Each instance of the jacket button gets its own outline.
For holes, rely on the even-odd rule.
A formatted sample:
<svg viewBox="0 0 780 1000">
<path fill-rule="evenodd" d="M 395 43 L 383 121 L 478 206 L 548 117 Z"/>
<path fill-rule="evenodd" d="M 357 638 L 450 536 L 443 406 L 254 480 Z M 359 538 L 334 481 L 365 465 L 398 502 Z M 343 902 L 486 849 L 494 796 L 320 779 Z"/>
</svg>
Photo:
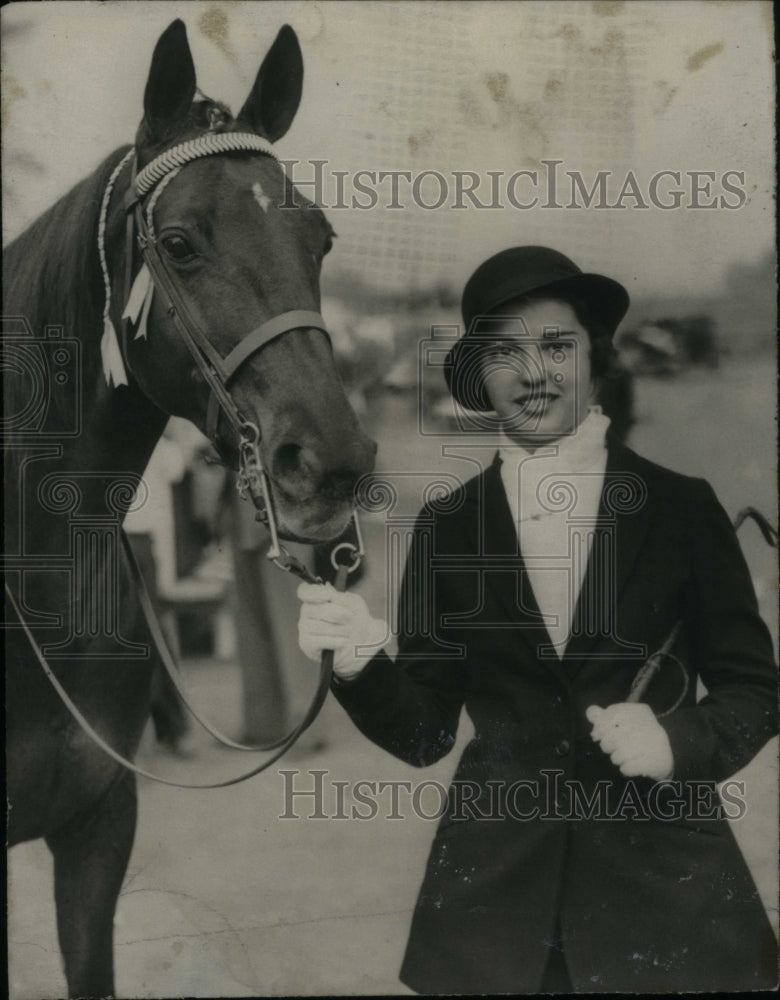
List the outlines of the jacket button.
<svg viewBox="0 0 780 1000">
<path fill-rule="evenodd" d="M 571 743 L 566 739 L 562 739 L 559 743 L 555 748 L 555 752 L 560 756 L 565 756 L 570 751 Z"/>
</svg>

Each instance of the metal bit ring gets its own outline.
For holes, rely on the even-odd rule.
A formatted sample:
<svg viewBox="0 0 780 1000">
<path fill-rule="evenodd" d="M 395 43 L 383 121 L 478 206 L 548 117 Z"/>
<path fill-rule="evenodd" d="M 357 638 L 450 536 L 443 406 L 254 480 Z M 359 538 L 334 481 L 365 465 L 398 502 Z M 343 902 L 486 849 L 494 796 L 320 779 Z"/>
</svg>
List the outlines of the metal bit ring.
<svg viewBox="0 0 780 1000">
<path fill-rule="evenodd" d="M 349 575 L 358 568 L 362 560 L 363 554 L 357 546 L 349 542 L 343 542 L 333 548 L 330 555 L 331 564 L 337 572 L 343 564 L 338 561 L 336 555 L 343 550 L 348 550 L 353 554 L 351 564 L 345 568 Z"/>
</svg>

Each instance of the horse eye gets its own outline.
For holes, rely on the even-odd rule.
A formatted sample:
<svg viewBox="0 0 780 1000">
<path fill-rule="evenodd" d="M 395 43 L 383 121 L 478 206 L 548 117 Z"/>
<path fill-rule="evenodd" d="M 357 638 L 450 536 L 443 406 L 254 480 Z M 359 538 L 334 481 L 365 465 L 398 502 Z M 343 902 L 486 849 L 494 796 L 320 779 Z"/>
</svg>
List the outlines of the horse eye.
<svg viewBox="0 0 780 1000">
<path fill-rule="evenodd" d="M 171 235 L 163 238 L 161 242 L 166 254 L 173 260 L 177 262 L 183 262 L 188 260 L 195 256 L 194 251 L 186 239 L 179 235 Z"/>
</svg>

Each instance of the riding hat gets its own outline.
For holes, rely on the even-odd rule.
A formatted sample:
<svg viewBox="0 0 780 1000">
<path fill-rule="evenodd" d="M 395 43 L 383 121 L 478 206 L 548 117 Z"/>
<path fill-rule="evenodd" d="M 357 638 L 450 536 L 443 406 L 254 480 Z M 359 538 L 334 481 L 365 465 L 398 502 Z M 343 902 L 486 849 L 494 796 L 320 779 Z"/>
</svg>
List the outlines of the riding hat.
<svg viewBox="0 0 780 1000">
<path fill-rule="evenodd" d="M 571 260 L 555 250 L 540 246 L 522 246 L 504 250 L 493 256 L 479 266 L 465 285 L 462 300 L 462 312 L 466 333 L 451 349 L 445 362 L 444 371 L 448 386 L 455 400 L 468 410 L 491 410 L 479 373 L 478 351 L 485 345 L 484 327 L 480 331 L 480 321 L 483 317 L 500 315 L 500 307 L 519 298 L 530 296 L 567 299 L 570 294 L 586 302 L 590 312 L 601 328 L 612 337 L 629 306 L 629 296 L 624 287 L 614 280 L 598 274 L 585 273 Z"/>
</svg>

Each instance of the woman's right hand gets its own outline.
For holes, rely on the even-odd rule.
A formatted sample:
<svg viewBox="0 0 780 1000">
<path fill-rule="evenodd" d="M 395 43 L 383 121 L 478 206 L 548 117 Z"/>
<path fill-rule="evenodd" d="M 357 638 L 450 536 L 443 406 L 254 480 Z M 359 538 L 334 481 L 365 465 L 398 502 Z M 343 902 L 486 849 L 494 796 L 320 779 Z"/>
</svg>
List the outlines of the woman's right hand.
<svg viewBox="0 0 780 1000">
<path fill-rule="evenodd" d="M 299 621 L 299 647 L 309 659 L 319 663 L 323 649 L 334 650 L 334 672 L 341 680 L 348 680 L 357 676 L 370 659 L 382 646 L 387 638 L 387 625 L 383 620 L 373 618 L 363 598 L 357 594 L 338 591 L 331 585 L 301 583 L 296 594 L 302 603 Z"/>
</svg>

